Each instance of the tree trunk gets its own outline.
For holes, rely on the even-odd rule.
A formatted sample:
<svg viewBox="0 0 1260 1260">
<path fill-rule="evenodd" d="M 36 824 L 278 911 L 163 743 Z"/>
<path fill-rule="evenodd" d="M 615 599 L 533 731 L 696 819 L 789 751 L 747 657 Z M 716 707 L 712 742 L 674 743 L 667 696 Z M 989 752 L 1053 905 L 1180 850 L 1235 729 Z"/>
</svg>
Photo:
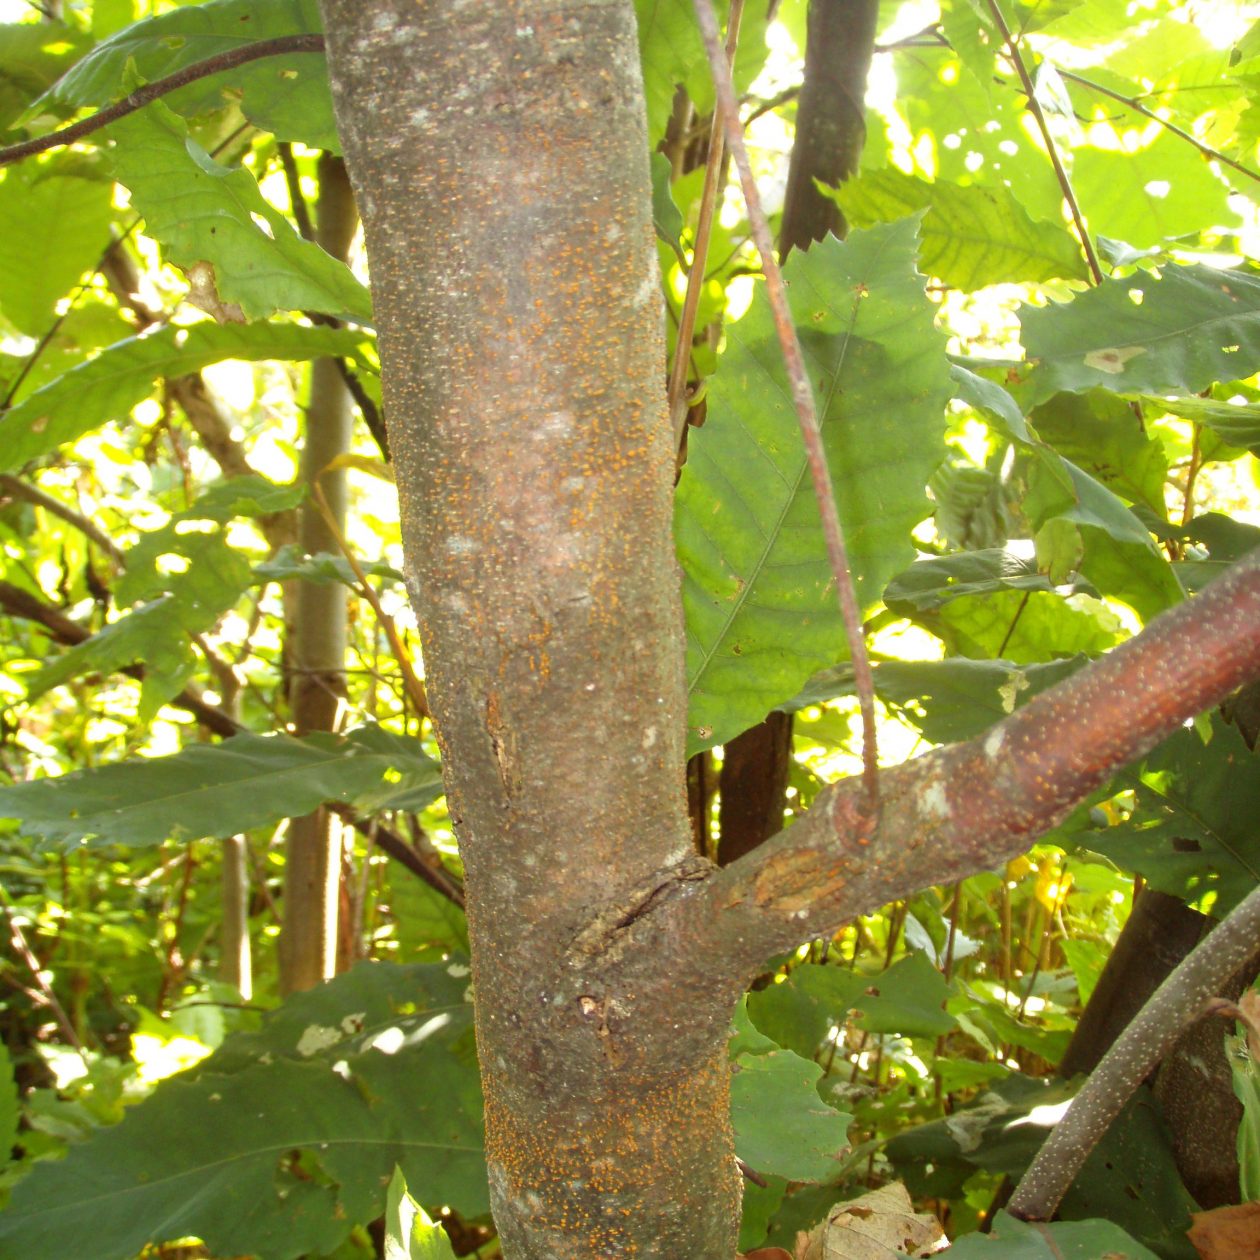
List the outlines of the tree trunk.
<svg viewBox="0 0 1260 1260">
<path fill-rule="evenodd" d="M 337 954 L 337 916 L 341 867 L 341 825 L 331 812 L 323 808 L 290 822 L 286 848 L 283 927 L 280 944 L 281 988 L 286 993 L 309 988 L 335 974 Z M 290 651 L 293 723 L 297 733 L 334 730 L 343 698 L 346 639 L 346 589 L 339 583 L 316 584 L 299 582 Z M 335 359 L 314 362 L 299 477 L 313 490 L 318 487 L 339 530 L 344 526 L 346 506 L 345 470 L 328 466 L 349 448 L 353 416 L 350 397 Z M 320 160 L 316 240 L 332 256 L 345 259 L 357 226 L 357 213 L 343 161 L 327 155 Z M 338 542 L 317 501 L 309 500 L 300 509 L 300 546 L 305 553 L 338 552 Z"/>
<path fill-rule="evenodd" d="M 682 771 L 685 710 L 681 615 L 670 529 L 674 460 L 664 391 L 665 359 L 634 11 L 630 3 L 478 5 L 328 0 L 324 7 L 339 122 L 368 235 L 390 437 L 398 472 L 404 542 L 451 809 L 465 864 L 489 1169 L 496 1222 L 509 1260 L 619 1256 L 728 1260 L 734 1249 L 740 1190 L 729 1130 L 725 1031 L 734 988 L 688 993 L 670 941 L 655 956 L 579 936 L 601 906 L 608 927 L 684 890 L 693 866 Z"/>
<path fill-rule="evenodd" d="M 726 745 L 720 778 L 718 862 L 726 866 L 750 852 L 782 828 L 792 756 L 793 716 L 776 710 L 761 723 L 744 732 Z"/>
<path fill-rule="evenodd" d="M 797 108 L 796 129 L 780 230 L 780 255 L 784 261 L 793 247 L 804 249 L 830 232 L 843 238 L 848 229 L 838 205 L 817 190 L 815 179 L 832 187 L 856 175 L 866 135 L 864 100 L 873 51 L 879 8 L 878 0 L 812 0 L 809 6 L 804 81 Z"/>
<path fill-rule="evenodd" d="M 465 0 L 322 0 L 337 120 L 365 224 L 411 595 L 417 613 L 447 793 L 465 869 L 491 1200 L 506 1260 L 732 1260 L 741 1199 L 729 1125 L 726 1041 L 732 1004 L 765 958 L 901 895 L 996 865 L 1019 852 L 1115 770 L 1260 670 L 1260 555 L 981 737 L 883 772 L 880 815 L 871 818 L 859 779 L 826 788 L 795 826 L 720 870 L 693 851 L 685 805 L 683 633 L 670 525 L 674 466 L 634 9 L 629 0 L 470 4 Z"/>
</svg>

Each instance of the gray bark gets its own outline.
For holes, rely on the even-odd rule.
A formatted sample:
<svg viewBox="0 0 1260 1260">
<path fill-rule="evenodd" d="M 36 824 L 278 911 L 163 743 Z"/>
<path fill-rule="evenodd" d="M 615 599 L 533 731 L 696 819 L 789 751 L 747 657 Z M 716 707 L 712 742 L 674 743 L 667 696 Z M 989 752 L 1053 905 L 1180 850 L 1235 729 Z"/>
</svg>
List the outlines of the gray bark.
<svg viewBox="0 0 1260 1260">
<path fill-rule="evenodd" d="M 684 698 L 680 607 L 670 534 L 673 454 L 665 403 L 665 362 L 634 11 L 630 3 L 491 5 L 330 0 L 324 8 L 339 125 L 365 222 L 408 567 L 453 818 L 465 864 L 492 1198 L 506 1256 L 514 1260 L 619 1256 L 729 1260 L 734 1250 L 740 1191 L 728 1125 L 727 1004 L 670 981 L 691 974 L 667 954 L 572 945 L 598 907 L 609 925 L 685 888 L 691 857 L 683 784 Z"/>
</svg>

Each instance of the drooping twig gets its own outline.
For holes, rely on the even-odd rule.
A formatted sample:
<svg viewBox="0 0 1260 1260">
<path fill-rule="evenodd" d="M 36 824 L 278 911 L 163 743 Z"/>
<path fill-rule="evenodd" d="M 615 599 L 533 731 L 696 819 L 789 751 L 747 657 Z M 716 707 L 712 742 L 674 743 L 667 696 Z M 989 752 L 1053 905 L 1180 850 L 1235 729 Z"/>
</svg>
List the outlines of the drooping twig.
<svg viewBox="0 0 1260 1260">
<path fill-rule="evenodd" d="M 1058 182 L 1078 233 L 1090 272 L 1095 284 L 1102 284 L 1104 276 L 1099 259 L 1068 176 L 1027 68 L 996 0 L 988 0 L 987 6 L 1026 94 L 1029 106 L 1043 138 Z"/>
<path fill-rule="evenodd" d="M 738 168 L 753 235 L 762 260 L 769 299 L 797 414 L 822 522 L 823 532 L 851 654 L 863 729 L 863 778 L 866 815 L 874 827 L 879 804 L 877 740 L 874 709 L 874 687 L 852 573 L 824 451 L 816 409 L 800 346 L 792 321 L 782 274 L 776 260 L 774 245 L 743 141 L 739 115 L 728 62 L 720 40 L 713 0 L 695 0 L 695 7 L 715 83 L 718 113 L 723 117 L 727 144 Z"/>
<path fill-rule="evenodd" d="M 1138 99 L 1123 94 L 1076 73 L 1060 68 L 1059 73 L 1065 79 L 1079 84 L 1087 89 L 1124 105 L 1135 112 L 1157 123 L 1165 130 L 1190 144 L 1206 157 L 1219 162 L 1256 182 L 1260 182 L 1260 174 L 1243 163 L 1206 144 L 1191 133 L 1145 106 Z"/>
<path fill-rule="evenodd" d="M 128 95 L 85 119 L 44 136 L 25 141 L 0 150 L 0 167 L 33 155 L 70 144 L 142 108 L 153 101 L 202 78 L 265 57 L 294 53 L 323 52 L 324 35 L 307 33 L 283 36 L 242 45 L 180 69 L 170 75 L 143 85 Z"/>
<path fill-rule="evenodd" d="M 1012 1215 L 1028 1220 L 1050 1220 L 1087 1157 L 1140 1083 L 1172 1047 L 1186 1026 L 1205 1012 L 1216 993 L 1254 952 L 1260 933 L 1260 887 L 1249 894 L 1166 978 L 1159 988 L 1094 1069 L 1024 1175 L 1006 1208 Z"/>
<path fill-rule="evenodd" d="M 715 108 L 711 124 L 706 169 L 698 213 L 691 265 L 677 332 L 675 351 L 668 387 L 668 396 L 675 450 L 681 445 L 687 414 L 687 371 L 699 302 L 705 279 L 705 271 L 725 154 L 721 112 Z M 732 0 L 727 24 L 726 53 L 728 62 L 733 64 L 744 0 Z"/>
</svg>

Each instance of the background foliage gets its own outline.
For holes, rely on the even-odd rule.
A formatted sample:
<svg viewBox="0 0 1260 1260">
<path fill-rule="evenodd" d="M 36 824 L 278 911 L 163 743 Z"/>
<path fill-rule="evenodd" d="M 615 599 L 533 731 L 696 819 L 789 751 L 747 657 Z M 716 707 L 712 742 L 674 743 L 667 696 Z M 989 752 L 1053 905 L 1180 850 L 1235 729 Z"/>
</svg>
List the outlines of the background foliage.
<svg viewBox="0 0 1260 1260">
<path fill-rule="evenodd" d="M 456 853 L 423 701 L 407 662 L 420 654 L 403 589 L 363 258 L 333 259 L 308 238 L 319 150 L 337 151 L 321 55 L 272 57 L 202 79 L 77 144 L 6 167 L 0 180 L 0 640 L 3 932 L 0 1081 L 0 1257 L 122 1259 L 146 1253 L 287 1257 L 377 1255 L 381 1214 L 402 1255 L 491 1254 Z M 861 172 L 834 192 L 851 232 L 791 256 L 786 268 L 874 651 L 885 759 L 967 737 L 1141 627 L 1260 541 L 1260 218 L 1260 11 L 1248 3 L 942 1 L 881 4 Z M 1089 1164 L 1052 1239 L 996 1213 L 1069 1086 L 1054 1074 L 1142 887 L 1219 915 L 1260 879 L 1260 785 L 1254 712 L 1246 701 L 1173 737 L 1015 863 L 883 909 L 768 967 L 736 1018 L 731 1045 L 737 1151 L 749 1169 L 742 1245 L 785 1244 L 862 1190 L 898 1177 L 947 1227 L 960 1255 L 1196 1255 L 1184 1232 L 1194 1205 L 1153 1097 L 1140 1097 Z M 687 622 L 690 750 L 713 777 L 726 743 L 777 709 L 796 715 L 784 823 L 806 808 L 820 783 L 855 769 L 852 683 L 799 440 L 741 203 L 727 195 L 714 230 L 689 373 L 695 393 L 675 519 Z M 319 30 L 316 2 L 70 0 L 47 7 L 7 4 L 0 32 L 0 124 L 17 141 L 247 40 Z M 712 89 L 689 2 L 637 0 L 671 352 L 694 236 Z M 278 1006 L 275 960 L 286 820 L 326 801 L 344 820 L 339 977 Z M 307 556 L 293 542 L 308 363 L 338 358 L 366 418 L 348 458 L 353 503 L 342 552 Z M 805 0 L 746 12 L 735 73 L 758 171 L 772 206 L 782 197 L 804 52 Z M 339 732 L 290 733 L 287 587 L 340 582 L 352 592 Z M 220 840 L 244 835 L 251 872 L 252 995 L 224 984 Z M 1244 1198 L 1255 1194 L 1257 1136 L 1254 1076 L 1235 1042 Z M 719 855 L 719 797 L 701 797 L 698 843 Z"/>
</svg>

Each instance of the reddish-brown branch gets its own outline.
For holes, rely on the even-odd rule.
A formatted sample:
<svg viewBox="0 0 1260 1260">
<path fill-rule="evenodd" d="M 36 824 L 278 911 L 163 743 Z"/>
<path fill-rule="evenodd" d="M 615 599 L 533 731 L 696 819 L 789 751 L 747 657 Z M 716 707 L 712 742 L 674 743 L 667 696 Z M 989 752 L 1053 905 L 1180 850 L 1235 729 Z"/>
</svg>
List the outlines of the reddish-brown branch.
<svg viewBox="0 0 1260 1260">
<path fill-rule="evenodd" d="M 874 832 L 862 822 L 860 785 L 850 779 L 824 791 L 804 819 L 745 858 L 713 876 L 686 913 L 702 912 L 719 953 L 739 952 L 750 968 L 770 954 L 831 930 L 841 921 L 931 884 L 945 883 L 993 866 L 1023 851 L 1122 766 L 1143 755 L 1180 725 L 1260 673 L 1260 551 L 1251 553 L 1194 599 L 1159 617 L 1139 636 L 1034 700 L 979 738 L 943 748 L 881 774 L 882 815 Z"/>
</svg>

